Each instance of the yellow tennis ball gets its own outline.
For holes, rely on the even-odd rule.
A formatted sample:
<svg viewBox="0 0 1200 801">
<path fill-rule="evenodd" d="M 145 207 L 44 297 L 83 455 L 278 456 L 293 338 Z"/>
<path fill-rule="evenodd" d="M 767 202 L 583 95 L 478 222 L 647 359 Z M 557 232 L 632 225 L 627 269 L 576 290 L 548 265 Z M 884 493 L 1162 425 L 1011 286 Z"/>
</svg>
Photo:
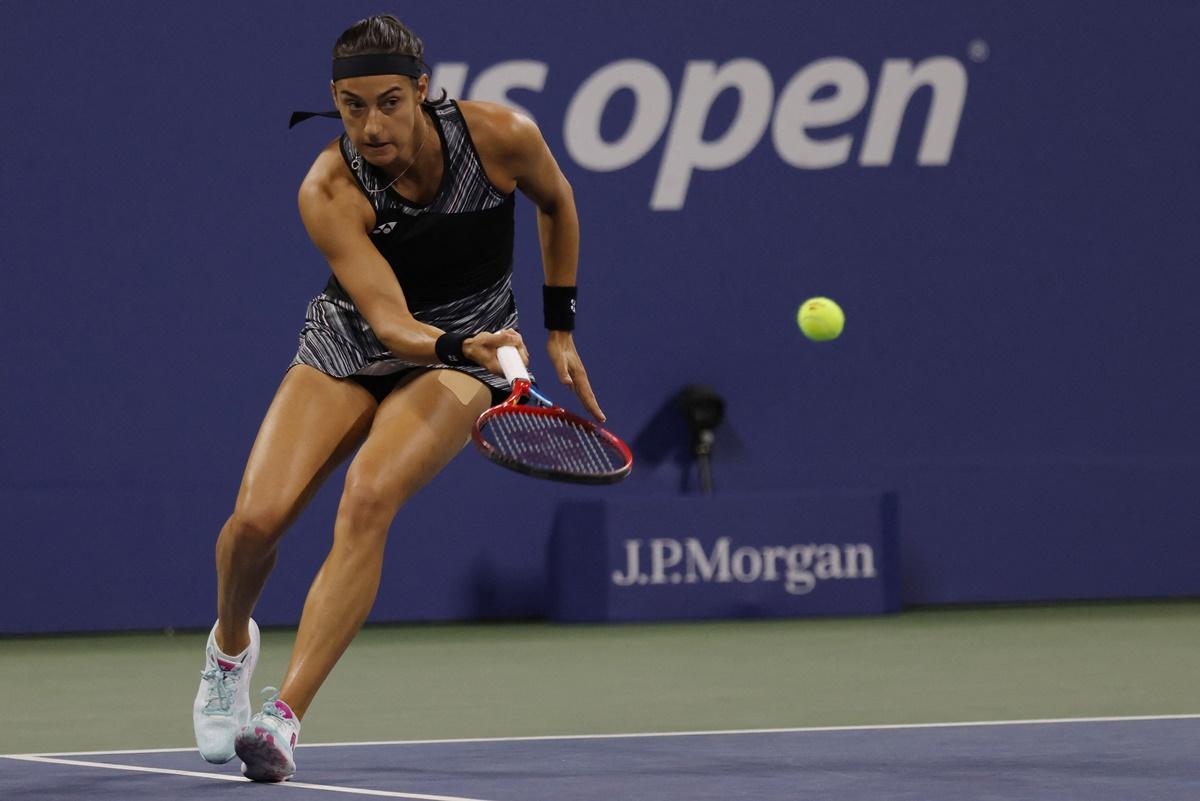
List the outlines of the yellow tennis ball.
<svg viewBox="0 0 1200 801">
<path fill-rule="evenodd" d="M 804 335 L 812 341 L 821 342 L 836 339 L 843 331 L 845 320 L 844 312 L 835 301 L 824 297 L 814 297 L 802 302 L 797 314 L 797 322 Z"/>
</svg>

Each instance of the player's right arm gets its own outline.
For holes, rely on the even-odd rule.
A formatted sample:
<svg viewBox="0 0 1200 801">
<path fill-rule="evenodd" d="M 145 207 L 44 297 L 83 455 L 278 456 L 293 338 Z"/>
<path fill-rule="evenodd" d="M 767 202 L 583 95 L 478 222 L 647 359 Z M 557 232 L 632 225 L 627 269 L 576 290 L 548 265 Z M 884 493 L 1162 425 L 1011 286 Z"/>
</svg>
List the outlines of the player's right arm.
<svg viewBox="0 0 1200 801">
<path fill-rule="evenodd" d="M 375 221 L 374 210 L 353 182 L 342 160 L 336 140 L 320 154 L 302 183 L 298 198 L 301 217 L 310 237 L 327 260 L 334 274 L 382 343 L 398 358 L 418 364 L 439 364 L 434 344 L 443 331 L 419 321 L 411 314 L 402 290 L 390 266 L 370 241 L 369 232 Z M 479 334 L 464 342 L 464 355 L 494 372 L 501 373 L 494 351 L 504 344 L 517 346 L 524 353 L 524 346 L 516 332 L 507 331 L 494 334 Z"/>
<path fill-rule="evenodd" d="M 348 294 L 380 340 L 395 356 L 414 363 L 431 364 L 438 361 L 433 344 L 442 331 L 415 320 L 409 310 L 403 292 L 389 265 L 372 244 L 368 234 L 374 222 L 374 211 L 350 178 L 342 161 L 335 142 L 321 152 L 300 187 L 298 201 L 301 217 L 311 239 L 325 257 L 338 281 Z"/>
</svg>

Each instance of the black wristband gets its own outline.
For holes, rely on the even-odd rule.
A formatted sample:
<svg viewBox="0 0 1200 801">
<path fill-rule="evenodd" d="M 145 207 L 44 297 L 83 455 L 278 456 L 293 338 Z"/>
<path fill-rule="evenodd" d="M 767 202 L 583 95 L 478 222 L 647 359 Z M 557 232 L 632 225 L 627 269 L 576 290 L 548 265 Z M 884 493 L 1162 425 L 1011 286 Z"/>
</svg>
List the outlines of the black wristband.
<svg viewBox="0 0 1200 801">
<path fill-rule="evenodd" d="M 549 330 L 566 331 L 573 331 L 575 326 L 577 287 L 573 286 L 551 286 L 543 285 L 543 306 L 545 327 Z"/>
<path fill-rule="evenodd" d="M 435 342 L 435 351 L 441 363 L 451 366 L 457 366 L 474 365 L 475 363 L 463 354 L 463 344 L 467 338 L 470 338 L 471 334 L 455 333 L 446 332 L 439 336 Z"/>
</svg>

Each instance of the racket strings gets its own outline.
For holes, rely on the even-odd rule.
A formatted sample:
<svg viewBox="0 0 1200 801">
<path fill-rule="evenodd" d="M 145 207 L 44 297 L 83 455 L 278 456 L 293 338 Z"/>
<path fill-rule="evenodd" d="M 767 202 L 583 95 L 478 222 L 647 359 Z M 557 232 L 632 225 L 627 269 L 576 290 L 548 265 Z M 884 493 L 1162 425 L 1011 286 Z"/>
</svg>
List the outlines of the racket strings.
<svg viewBox="0 0 1200 801">
<path fill-rule="evenodd" d="M 482 431 L 500 456 L 545 469 L 562 470 L 580 474 L 604 474 L 620 469 L 625 463 L 624 456 L 597 432 L 572 420 L 554 415 L 533 414 L 514 412 L 493 416 Z"/>
</svg>

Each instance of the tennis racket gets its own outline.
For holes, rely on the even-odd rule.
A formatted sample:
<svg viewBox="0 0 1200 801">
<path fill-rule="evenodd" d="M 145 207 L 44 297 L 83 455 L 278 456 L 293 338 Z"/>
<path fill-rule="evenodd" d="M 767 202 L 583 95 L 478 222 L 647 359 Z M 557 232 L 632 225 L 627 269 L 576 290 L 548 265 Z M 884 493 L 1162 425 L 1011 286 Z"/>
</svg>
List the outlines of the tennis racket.
<svg viewBox="0 0 1200 801">
<path fill-rule="evenodd" d="M 528 373 L 515 346 L 502 346 L 497 351 L 498 360 L 513 391 L 506 400 L 482 413 L 473 427 L 472 438 L 479 450 L 490 460 L 504 467 L 534 477 L 566 482 L 590 484 L 612 484 L 625 479 L 632 469 L 632 455 L 628 446 L 615 435 L 553 403 L 533 387 Z"/>
</svg>

